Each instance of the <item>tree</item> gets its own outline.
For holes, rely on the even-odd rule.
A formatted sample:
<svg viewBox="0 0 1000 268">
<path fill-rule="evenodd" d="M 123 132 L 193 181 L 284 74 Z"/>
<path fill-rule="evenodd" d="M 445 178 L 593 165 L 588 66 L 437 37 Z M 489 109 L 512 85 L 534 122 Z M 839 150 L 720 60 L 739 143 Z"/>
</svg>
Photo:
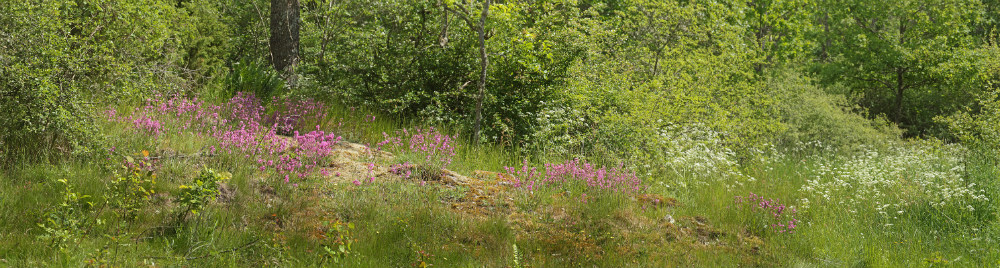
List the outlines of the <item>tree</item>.
<svg viewBox="0 0 1000 268">
<path fill-rule="evenodd" d="M 861 98 L 861 105 L 875 114 L 890 117 L 892 121 L 909 130 L 911 134 L 924 134 L 934 116 L 955 108 L 966 98 L 972 96 L 962 90 L 960 82 L 966 75 L 951 67 L 962 53 L 974 45 L 968 34 L 970 22 L 976 19 L 977 0 L 914 0 L 883 2 L 860 0 L 845 1 L 831 1 L 825 4 L 831 7 L 825 21 L 829 29 L 820 34 L 822 40 L 829 40 L 832 44 L 825 48 L 831 59 L 820 64 L 817 71 L 827 84 L 843 83 Z M 908 109 L 907 102 L 913 103 L 918 109 Z"/>
<path fill-rule="evenodd" d="M 294 86 L 296 81 L 294 71 L 295 67 L 299 61 L 299 5 L 298 0 L 271 0 L 270 23 L 271 36 L 270 39 L 270 45 L 271 61 L 276 71 L 282 74 L 288 85 Z"/>
<path fill-rule="evenodd" d="M 796 57 L 811 44 L 803 35 L 813 27 L 811 19 L 812 11 L 816 8 L 811 0 L 752 0 L 745 2 L 746 6 L 742 8 L 743 20 L 749 38 L 757 51 L 760 58 L 758 63 L 753 67 L 759 73 L 765 68 Z"/>
<path fill-rule="evenodd" d="M 491 0 L 486 0 L 481 13 L 479 26 L 477 30 L 479 35 L 481 72 L 481 75 L 479 83 L 479 93 L 477 99 L 475 124 L 474 126 L 473 141 L 478 143 L 482 117 L 482 105 L 485 93 L 486 77 L 487 73 L 488 59 L 485 46 L 485 23 L 488 16 L 489 8 Z"/>
<path fill-rule="evenodd" d="M 487 75 L 487 68 L 489 63 L 485 45 L 486 37 L 485 25 L 486 20 L 489 15 L 489 11 L 491 0 L 485 0 L 482 4 L 482 9 L 478 26 L 474 26 L 470 17 L 471 15 L 465 6 L 469 4 L 464 1 L 462 4 L 455 3 L 456 9 L 451 9 L 463 19 L 469 26 L 472 30 L 476 31 L 478 35 L 480 68 L 481 74 L 478 85 L 478 92 L 475 111 L 475 117 L 472 140 L 478 144 L 482 119 L 482 106 L 485 95 L 485 91 Z M 445 36 L 444 29 L 441 36 Z M 447 5 L 445 8 L 448 9 Z"/>
<path fill-rule="evenodd" d="M 981 40 L 989 45 L 997 45 L 994 43 L 990 43 L 996 41 L 994 35 L 1000 33 L 1000 0 L 982 0 L 983 18 L 979 21 L 973 24 L 973 34 L 981 38 Z"/>
</svg>

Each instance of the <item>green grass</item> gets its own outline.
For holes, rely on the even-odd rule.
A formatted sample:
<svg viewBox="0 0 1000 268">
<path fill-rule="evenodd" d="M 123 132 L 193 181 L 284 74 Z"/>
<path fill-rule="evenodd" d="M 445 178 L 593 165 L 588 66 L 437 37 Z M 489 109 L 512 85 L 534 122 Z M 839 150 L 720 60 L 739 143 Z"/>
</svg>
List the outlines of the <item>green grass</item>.
<svg viewBox="0 0 1000 268">
<path fill-rule="evenodd" d="M 290 186 L 275 175 L 255 170 L 251 160 L 240 155 L 197 156 L 216 141 L 189 133 L 165 133 L 156 139 L 130 132 L 123 124 L 105 123 L 101 126 L 118 155 L 97 153 L 49 165 L 33 165 L 0 173 L 0 233 L 0 265 L 15 267 L 81 267 L 102 264 L 119 267 L 251 267 L 274 266 L 412 267 L 421 263 L 442 267 L 513 267 L 514 245 L 518 246 L 524 267 L 731 267 L 738 266 L 797 267 L 979 267 L 1000 265 L 997 244 L 1000 228 L 995 216 L 928 206 L 900 190 L 880 199 L 867 199 L 838 192 L 832 200 L 861 200 L 850 206 L 816 199 L 801 189 L 816 175 L 816 159 L 834 159 L 839 155 L 793 154 L 775 162 L 749 161 L 738 167 L 745 176 L 694 183 L 683 189 L 650 188 L 643 193 L 679 199 L 677 206 L 654 207 L 633 195 L 592 191 L 579 184 L 540 188 L 535 191 L 507 190 L 484 201 L 492 205 L 486 214 L 469 213 L 452 208 L 450 202 L 460 199 L 471 189 L 400 179 L 388 179 L 360 186 L 309 179 Z M 114 176 L 122 154 L 138 157 L 144 149 L 159 157 L 155 194 L 134 220 L 123 219 L 115 210 L 103 206 L 107 182 Z M 59 180 L 65 178 L 77 193 L 88 195 L 95 206 L 80 218 L 85 223 L 74 241 L 59 249 L 38 238 L 44 232 L 38 226 L 61 201 L 65 190 Z M 749 233 L 747 223 L 753 215 L 735 208 L 733 198 L 753 192 L 802 208 L 798 216 L 802 223 L 794 234 Z M 354 142 L 373 144 L 382 140 L 382 134 L 417 125 L 392 118 L 366 122 L 358 118 L 368 113 L 333 106 L 324 122 L 313 122 Z M 180 216 L 182 209 L 169 198 L 179 193 L 179 185 L 190 183 L 203 167 L 233 174 L 227 186 L 232 193 L 197 214 Z M 520 166 L 521 160 L 538 158 L 487 145 L 474 145 L 460 139 L 456 158 L 450 168 L 468 176 L 477 170 L 502 171 L 504 166 Z M 353 224 L 351 254 L 336 264 L 323 256 L 325 224 L 337 220 Z M 910 212 L 891 220 L 877 213 L 876 204 L 896 200 L 915 200 L 904 207 Z M 644 177 L 646 185 L 688 179 L 681 177 Z M 973 166 L 969 177 L 991 177 L 992 169 Z M 802 199 L 810 198 L 809 208 L 803 208 Z M 844 161 L 834 160 L 830 165 L 845 165 Z"/>
</svg>

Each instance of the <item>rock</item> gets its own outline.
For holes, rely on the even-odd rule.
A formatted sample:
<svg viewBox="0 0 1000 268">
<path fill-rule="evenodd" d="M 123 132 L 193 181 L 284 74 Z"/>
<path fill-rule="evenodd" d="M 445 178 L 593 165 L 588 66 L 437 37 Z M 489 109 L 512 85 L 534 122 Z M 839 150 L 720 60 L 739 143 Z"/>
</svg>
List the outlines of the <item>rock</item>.
<svg viewBox="0 0 1000 268">
<path fill-rule="evenodd" d="M 467 185 L 471 183 L 471 179 L 455 172 L 443 168 L 442 172 L 441 179 L 443 183 L 453 185 Z"/>
</svg>

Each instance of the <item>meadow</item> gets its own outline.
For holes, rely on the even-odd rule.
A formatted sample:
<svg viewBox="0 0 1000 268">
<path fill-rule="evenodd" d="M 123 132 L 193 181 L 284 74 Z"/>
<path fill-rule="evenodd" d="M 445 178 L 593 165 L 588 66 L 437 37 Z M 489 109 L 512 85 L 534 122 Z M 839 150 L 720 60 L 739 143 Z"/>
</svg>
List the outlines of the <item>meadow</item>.
<svg viewBox="0 0 1000 268">
<path fill-rule="evenodd" d="M 883 147 L 841 151 L 819 143 L 801 144 L 793 150 L 772 149 L 742 163 L 731 153 L 710 145 L 712 134 L 670 139 L 700 146 L 674 152 L 669 175 L 649 176 L 632 171 L 624 164 L 606 166 L 568 158 L 530 159 L 501 148 L 471 145 L 447 134 L 445 129 L 409 125 L 351 108 L 333 107 L 307 100 L 276 102 L 265 108 L 253 94 L 240 94 L 221 104 L 179 97 L 162 97 L 145 101 L 142 105 L 104 108 L 101 129 L 110 135 L 100 155 L 57 164 L 28 166 L 3 176 L 3 236 L 3 264 L 15 267 L 62 266 L 185 266 L 218 267 L 273 266 L 426 267 L 556 267 L 573 266 L 626 267 L 751 266 L 891 267 L 990 266 L 998 262 L 997 227 L 989 213 L 994 201 L 986 194 L 995 175 L 983 172 L 965 147 L 927 141 L 902 141 Z"/>
<path fill-rule="evenodd" d="M 907 267 L 1000 267 L 1000 31 L 1000 2 L 993 0 L 754 0 L 26 0 L 0 3 L 0 240 L 0 267 Z"/>
</svg>

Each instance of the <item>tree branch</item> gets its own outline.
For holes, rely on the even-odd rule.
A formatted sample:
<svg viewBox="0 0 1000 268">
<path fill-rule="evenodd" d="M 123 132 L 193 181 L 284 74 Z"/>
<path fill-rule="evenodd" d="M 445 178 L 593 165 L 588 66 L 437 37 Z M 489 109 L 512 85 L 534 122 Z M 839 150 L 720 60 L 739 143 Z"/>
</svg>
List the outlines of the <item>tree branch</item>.
<svg viewBox="0 0 1000 268">
<path fill-rule="evenodd" d="M 463 6 L 456 3 L 454 6 L 458 8 L 457 10 L 449 8 L 447 4 L 444 4 L 446 10 L 451 12 L 459 16 L 459 18 L 466 22 L 470 29 L 475 30 L 476 26 L 470 17 L 470 12 Z"/>
</svg>

